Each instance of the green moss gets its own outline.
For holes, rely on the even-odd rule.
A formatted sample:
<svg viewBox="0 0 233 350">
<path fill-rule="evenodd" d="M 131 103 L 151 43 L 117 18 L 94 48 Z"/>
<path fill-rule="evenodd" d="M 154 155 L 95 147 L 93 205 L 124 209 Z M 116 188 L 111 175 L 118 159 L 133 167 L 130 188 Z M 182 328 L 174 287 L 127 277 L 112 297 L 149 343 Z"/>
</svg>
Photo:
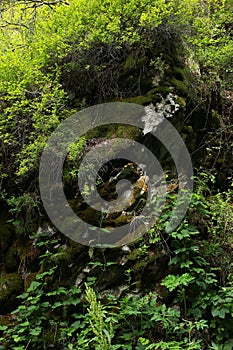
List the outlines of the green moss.
<svg viewBox="0 0 233 350">
<path fill-rule="evenodd" d="M 170 82 L 172 86 L 174 86 L 175 89 L 177 94 L 182 97 L 186 97 L 188 93 L 188 85 L 186 81 L 183 81 L 179 80 L 174 77 L 173 77 Z"/>
<path fill-rule="evenodd" d="M 5 315 L 5 317 L 1 316 L 0 321 L 0 326 L 4 326 L 9 324 L 10 322 L 9 317 L 8 319 Z"/>
<path fill-rule="evenodd" d="M 2 300 L 8 297 L 12 292 L 22 290 L 22 280 L 19 274 L 15 273 L 10 273 L 12 274 L 3 274 L 0 279 L 0 299 Z"/>
<path fill-rule="evenodd" d="M 221 118 L 217 111 L 216 110 L 212 110 L 211 113 L 210 117 L 208 119 L 207 123 L 207 127 L 211 129 L 216 129 L 220 127 L 221 125 Z"/>
<path fill-rule="evenodd" d="M 130 55 L 128 55 L 124 62 L 124 63 L 123 67 L 124 71 L 128 71 L 129 70 L 135 66 L 136 62 L 135 58 L 134 58 L 131 53 Z"/>
<path fill-rule="evenodd" d="M 19 258 L 17 249 L 15 245 L 12 245 L 9 249 L 5 255 L 4 262 L 4 270 L 8 273 L 14 272 L 17 271 L 19 264 Z"/>
<path fill-rule="evenodd" d="M 9 274 L 3 274 L 0 279 L 0 313 L 4 314 L 5 313 L 12 311 L 16 306 L 17 305 L 16 296 L 20 294 L 23 290 L 23 280 L 22 280 L 20 275 L 16 273 L 13 273 Z"/>
<path fill-rule="evenodd" d="M 174 67 L 175 63 L 174 62 L 174 57 L 172 57 L 169 55 L 165 53 L 163 55 L 164 62 L 165 61 L 169 66 Z"/>
<path fill-rule="evenodd" d="M 105 137 L 108 138 L 116 137 L 127 138 L 135 138 L 135 136 L 139 135 L 139 131 L 137 127 L 132 126 L 128 125 L 117 125 L 119 126 L 114 126 L 114 129 L 110 128 L 109 132 L 106 133 Z"/>
<path fill-rule="evenodd" d="M 59 253 L 56 258 L 56 263 L 64 263 L 68 264 L 73 262 L 75 258 L 78 255 L 82 253 L 84 249 L 83 245 L 80 244 L 70 240 L 68 246 L 66 245 L 61 246 L 59 249 Z"/>
<path fill-rule="evenodd" d="M 116 227 L 118 227 L 122 226 L 130 222 L 131 218 L 130 216 L 121 215 L 119 216 L 115 219 L 114 218 L 113 222 Z"/>
<path fill-rule="evenodd" d="M 94 128 L 86 134 L 86 138 L 89 139 L 100 139 L 104 138 L 121 137 L 135 137 L 135 132 L 139 132 L 137 128 L 133 126 L 127 126 L 122 124 L 122 125 L 118 124 L 118 125 L 109 123 L 111 124 L 100 126 L 102 127 Z M 114 102 L 136 103 L 138 102 L 135 102 L 137 98 L 126 98 L 124 99 L 114 99 Z M 149 100 L 148 97 L 147 100 Z"/>
<path fill-rule="evenodd" d="M 145 106 L 151 104 L 149 103 L 153 103 L 161 101 L 161 95 L 164 97 L 168 95 L 168 94 L 172 92 L 172 88 L 168 86 L 163 86 L 158 86 L 148 91 L 145 95 L 132 97 L 128 98 L 115 99 L 115 101 L 118 101 L 128 103 L 133 103 Z"/>
<path fill-rule="evenodd" d="M 138 67 L 146 66 L 148 63 L 148 58 L 145 56 L 141 57 L 137 59 L 134 58 L 132 54 L 129 54 L 125 60 L 123 64 L 123 68 L 124 72 L 126 72 L 133 68 Z"/>
<path fill-rule="evenodd" d="M 193 129 L 191 125 L 187 125 L 183 127 L 183 131 L 187 134 L 192 134 L 193 136 Z"/>
<path fill-rule="evenodd" d="M 175 78 L 179 80 L 184 81 L 186 78 L 186 70 L 183 68 L 173 67 L 173 73 Z"/>
<path fill-rule="evenodd" d="M 9 224 L 4 222 L 0 222 L 0 247 L 2 252 L 4 252 L 9 248 L 13 241 L 14 235 L 14 228 Z"/>
<path fill-rule="evenodd" d="M 141 57 L 137 60 L 137 66 L 142 67 L 143 66 L 147 66 L 148 62 L 148 58 L 145 56 Z"/>
<path fill-rule="evenodd" d="M 43 339 L 46 345 L 47 344 L 54 344 L 50 347 L 56 347 L 56 342 L 57 340 L 59 344 L 59 336 L 61 336 L 60 333 L 56 333 L 53 328 L 50 329 L 43 329 Z"/>
<path fill-rule="evenodd" d="M 168 95 L 172 91 L 171 87 L 166 86 L 162 85 L 163 86 L 158 86 L 147 92 L 146 96 L 153 98 L 156 98 L 156 95 L 159 100 L 161 99 L 160 96 L 161 94 L 164 97 Z"/>
<path fill-rule="evenodd" d="M 146 259 L 141 259 L 136 262 L 133 268 L 133 271 L 136 273 L 138 273 L 142 271 L 148 264 L 148 260 L 145 258 Z"/>
<path fill-rule="evenodd" d="M 152 101 L 151 97 L 150 96 L 146 96 L 142 95 L 143 96 L 138 96 L 126 98 L 119 98 L 115 99 L 116 103 L 117 101 L 121 102 L 128 103 L 133 103 L 141 105 L 147 105 L 151 103 Z"/>
<path fill-rule="evenodd" d="M 161 94 L 164 98 L 166 96 L 173 91 L 173 88 L 168 83 L 168 86 L 164 85 L 158 86 L 146 92 L 146 93 L 147 94 L 138 96 L 123 98 L 117 98 L 112 101 L 116 102 L 133 103 L 145 106 L 150 104 L 151 103 L 161 102 Z"/>
<path fill-rule="evenodd" d="M 186 106 L 186 99 L 184 97 L 178 96 L 176 100 L 176 101 L 183 110 Z"/>
<path fill-rule="evenodd" d="M 129 260 L 136 260 L 142 257 L 142 256 L 146 256 L 147 254 L 147 249 L 146 251 L 144 250 L 140 247 L 136 249 L 135 249 L 129 254 L 128 259 Z"/>
</svg>

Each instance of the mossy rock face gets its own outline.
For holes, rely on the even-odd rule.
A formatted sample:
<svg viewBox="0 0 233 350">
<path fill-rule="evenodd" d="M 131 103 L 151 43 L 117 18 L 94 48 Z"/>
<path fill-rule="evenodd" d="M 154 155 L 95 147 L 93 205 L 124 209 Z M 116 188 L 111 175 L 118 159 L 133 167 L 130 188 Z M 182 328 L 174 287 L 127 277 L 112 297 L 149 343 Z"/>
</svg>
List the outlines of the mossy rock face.
<svg viewBox="0 0 233 350">
<path fill-rule="evenodd" d="M 174 66 L 176 67 L 173 67 L 173 73 L 175 78 L 182 81 L 186 80 L 187 73 L 187 69 L 186 68 L 182 68 L 178 67 Z"/>
<path fill-rule="evenodd" d="M 92 225 L 96 225 L 101 222 L 102 218 L 102 214 L 98 211 L 97 211 L 90 207 L 88 207 L 85 211 L 81 212 L 79 212 L 79 217 L 84 221 Z"/>
<path fill-rule="evenodd" d="M 158 255 L 154 255 L 154 259 L 149 259 L 147 267 L 142 276 L 142 286 L 146 288 L 148 288 L 154 290 L 155 288 L 156 283 L 163 278 L 167 271 L 168 270 L 169 256 L 166 252 L 162 252 Z"/>
<path fill-rule="evenodd" d="M 70 240 L 68 245 L 65 244 L 63 245 L 59 248 L 59 253 L 55 260 L 57 264 L 67 265 L 71 264 L 75 261 L 77 261 L 77 258 L 81 255 L 86 252 L 86 248 L 82 245 L 74 241 Z"/>
<path fill-rule="evenodd" d="M 114 137 L 119 138 L 117 137 L 124 138 L 134 138 L 138 136 L 139 135 L 139 131 L 138 128 L 130 125 L 120 124 L 121 125 L 115 126 L 114 124 L 114 129 L 111 128 L 109 132 L 106 133 L 106 137 L 107 139 L 110 138 L 110 139 Z"/>
<path fill-rule="evenodd" d="M 132 250 L 128 256 L 128 260 L 135 261 L 138 259 L 139 259 L 144 256 L 144 259 L 146 254 L 147 256 L 147 251 L 145 254 L 145 250 L 144 252 L 140 247 L 138 248 L 136 248 Z"/>
<path fill-rule="evenodd" d="M 141 95 L 143 96 L 138 96 L 126 98 L 119 98 L 115 99 L 116 103 L 118 100 L 118 102 L 131 103 L 137 104 L 145 106 L 151 103 L 152 101 L 152 100 L 151 96 L 147 96 Z"/>
<path fill-rule="evenodd" d="M 171 57 L 173 56 L 166 54 L 168 53 L 163 53 L 163 58 L 166 63 L 172 68 L 175 66 L 175 57 Z"/>
<path fill-rule="evenodd" d="M 173 77 L 170 82 L 172 86 L 174 86 L 176 92 L 179 96 L 183 97 L 187 97 L 188 93 L 188 83 L 186 81 L 182 81 L 177 79 L 174 77 Z"/>
<path fill-rule="evenodd" d="M 92 270 L 89 276 L 90 277 L 97 277 L 96 286 L 96 288 L 100 291 L 113 287 L 125 282 L 125 271 L 124 267 L 117 264 L 105 268 L 104 270 L 98 266 Z"/>
<path fill-rule="evenodd" d="M 193 129 L 191 125 L 186 125 L 183 127 L 183 131 L 187 134 L 193 134 L 194 130 L 193 132 Z"/>
<path fill-rule="evenodd" d="M 173 88 L 168 86 L 160 85 L 162 86 L 158 86 L 150 90 L 146 93 L 146 96 L 153 98 L 155 98 L 157 96 L 159 100 L 161 100 L 161 96 L 160 96 L 161 94 L 164 98 L 165 97 L 174 90 L 173 89 Z"/>
<path fill-rule="evenodd" d="M 176 101 L 179 105 L 181 109 L 185 109 L 186 105 L 186 98 L 179 96 L 178 96 L 176 100 Z"/>
<path fill-rule="evenodd" d="M 41 271 L 37 271 L 39 272 L 30 273 L 25 276 L 24 283 L 24 291 L 26 291 L 28 289 L 32 282 L 36 280 L 36 278 L 37 274 Z"/>
<path fill-rule="evenodd" d="M 3 270 L 7 273 L 13 273 L 13 272 L 17 271 L 18 267 L 19 267 L 20 261 L 19 257 L 18 252 L 15 245 L 12 245 L 9 249 L 4 256 L 3 266 Z"/>
<path fill-rule="evenodd" d="M 10 324 L 12 321 L 11 317 L 8 316 L 10 315 L 0 315 L 0 326 L 4 326 Z"/>
<path fill-rule="evenodd" d="M 161 101 L 161 96 L 164 97 L 165 97 L 174 90 L 174 88 L 170 86 L 166 86 L 162 85 L 163 86 L 158 86 L 154 88 L 147 91 L 145 95 L 136 96 L 132 97 L 122 98 L 117 98 L 113 100 L 117 102 L 117 101 L 127 103 L 132 103 L 141 105 L 146 106 L 152 103 L 154 104 Z"/>
<path fill-rule="evenodd" d="M 93 143 L 98 144 L 106 140 L 106 139 L 110 139 L 119 137 L 128 138 L 135 138 L 135 136 L 137 136 L 139 132 L 137 127 L 130 125 L 109 123 L 108 125 L 104 125 L 97 127 L 93 128 L 90 130 L 85 134 L 86 142 L 86 146 L 88 147 L 90 142 L 92 142 L 93 147 Z M 133 102 L 134 99 L 137 100 L 137 97 L 133 97 L 132 99 L 123 99 L 119 98 L 117 99 L 113 99 L 112 102 L 128 102 L 135 103 L 137 102 Z M 139 96 L 139 101 L 141 97 L 142 98 L 145 99 L 145 97 L 143 96 Z M 83 152 L 85 153 L 85 145 L 83 148 Z M 146 100 L 150 100 L 147 97 Z"/>
<path fill-rule="evenodd" d="M 114 224 L 116 227 L 120 227 L 122 226 L 130 223 L 132 219 L 132 216 L 130 216 L 129 212 L 127 216 L 127 212 L 126 215 L 123 215 L 123 214 L 119 216 L 114 220 Z"/>
<path fill-rule="evenodd" d="M 15 235 L 14 228 L 9 224 L 5 222 L 1 222 L 0 220 L 0 247 L 2 252 L 6 252 L 13 242 Z"/>
<path fill-rule="evenodd" d="M 3 314 L 8 313 L 12 311 L 16 308 L 18 303 L 17 302 L 16 296 L 20 294 L 23 290 L 23 281 L 20 275 L 16 273 L 13 273 L 9 274 L 3 274 L 0 279 L 0 314 Z"/>
<path fill-rule="evenodd" d="M 89 261 L 88 251 L 88 247 L 82 245 L 71 240 L 68 241 L 68 242 L 60 247 L 58 251 L 58 254 L 54 261 L 59 267 L 59 270 L 57 270 L 50 284 L 54 289 L 61 284 L 64 286 L 69 287 L 74 284 L 77 278 L 77 274 L 78 276 Z M 43 267 L 44 271 L 48 269 L 48 266 L 44 265 Z"/>
<path fill-rule="evenodd" d="M 200 108 L 196 109 L 195 106 L 191 105 L 193 106 L 189 106 L 189 108 L 186 112 L 190 115 L 189 119 L 189 123 L 193 128 L 195 130 L 193 131 L 202 129 L 206 127 L 207 115 L 205 108 L 204 109 L 202 105 Z M 200 132 L 199 131 L 199 136 L 201 136 Z"/>
<path fill-rule="evenodd" d="M 136 61 L 132 54 L 129 54 L 126 58 L 123 65 L 123 70 L 126 72 L 133 68 L 136 64 Z"/>
<path fill-rule="evenodd" d="M 155 290 L 157 283 L 166 275 L 168 268 L 169 258 L 169 254 L 163 250 L 158 250 L 158 247 L 156 248 L 152 246 L 148 247 L 144 246 L 139 246 L 130 252 L 126 258 L 127 260 L 127 267 L 129 267 L 131 272 L 131 278 L 136 283 L 138 290 Z"/>
<path fill-rule="evenodd" d="M 160 282 L 156 283 L 155 282 L 155 287 L 154 289 L 159 298 L 160 299 L 164 301 L 164 302 L 168 302 L 168 304 L 171 300 L 171 292 L 169 292 L 167 288 L 164 286 L 162 286 Z"/>
<path fill-rule="evenodd" d="M 221 118 L 217 111 L 213 110 L 212 109 L 210 116 L 207 121 L 207 126 L 209 129 L 213 129 L 215 130 L 220 128 L 221 126 Z"/>
</svg>

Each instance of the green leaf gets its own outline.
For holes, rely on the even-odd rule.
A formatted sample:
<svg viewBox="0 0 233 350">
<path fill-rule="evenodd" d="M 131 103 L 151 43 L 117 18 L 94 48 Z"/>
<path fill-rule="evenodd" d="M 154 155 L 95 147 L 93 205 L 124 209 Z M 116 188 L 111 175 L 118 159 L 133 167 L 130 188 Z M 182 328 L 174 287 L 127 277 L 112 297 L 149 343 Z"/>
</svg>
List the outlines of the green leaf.
<svg viewBox="0 0 233 350">
<path fill-rule="evenodd" d="M 80 303 L 80 298 L 74 298 L 72 297 L 68 299 L 63 302 L 64 307 L 65 306 L 70 305 L 76 305 Z"/>
<path fill-rule="evenodd" d="M 31 328 L 29 334 L 33 336 L 37 336 L 41 334 L 42 328 L 43 327 L 39 327 L 37 326 L 36 328 L 32 329 Z"/>
<path fill-rule="evenodd" d="M 223 346 L 223 350 L 232 350 L 233 348 L 233 339 L 231 339 L 227 341 Z"/>
<path fill-rule="evenodd" d="M 63 302 L 55 302 L 54 305 L 51 306 L 52 308 L 53 309 L 63 306 Z"/>
<path fill-rule="evenodd" d="M 64 294 L 67 294 L 67 289 L 64 288 L 64 287 L 60 287 L 55 290 L 47 293 L 46 295 L 48 296 L 52 296 Z"/>
<path fill-rule="evenodd" d="M 37 289 L 39 289 L 37 288 L 43 284 L 41 283 L 42 282 L 32 281 L 30 286 L 28 287 L 27 292 L 29 293 L 36 290 Z"/>
</svg>

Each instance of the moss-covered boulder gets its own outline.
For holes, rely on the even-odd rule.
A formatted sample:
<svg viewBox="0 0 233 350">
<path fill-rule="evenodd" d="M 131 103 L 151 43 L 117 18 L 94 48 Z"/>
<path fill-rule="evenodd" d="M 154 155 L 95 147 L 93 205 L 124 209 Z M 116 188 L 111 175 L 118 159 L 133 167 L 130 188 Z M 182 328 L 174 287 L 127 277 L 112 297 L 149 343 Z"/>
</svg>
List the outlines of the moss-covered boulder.
<svg viewBox="0 0 233 350">
<path fill-rule="evenodd" d="M 7 250 L 12 244 L 14 240 L 15 236 L 14 228 L 9 223 L 2 221 L 0 221 L 0 246 L 1 250 L 3 253 L 7 251 Z"/>
<path fill-rule="evenodd" d="M 18 273 L 12 273 L 8 274 L 2 274 L 1 278 L 0 279 L 0 314 L 4 314 L 14 310 L 16 307 L 18 303 L 16 298 L 23 290 L 23 281 L 21 277 Z"/>
</svg>

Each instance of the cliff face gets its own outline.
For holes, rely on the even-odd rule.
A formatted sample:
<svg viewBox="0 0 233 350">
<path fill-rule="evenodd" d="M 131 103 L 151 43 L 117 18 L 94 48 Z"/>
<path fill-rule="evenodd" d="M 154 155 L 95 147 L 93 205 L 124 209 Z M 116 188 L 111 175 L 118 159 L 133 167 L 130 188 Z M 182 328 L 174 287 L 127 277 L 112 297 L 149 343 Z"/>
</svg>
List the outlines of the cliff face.
<svg viewBox="0 0 233 350">
<path fill-rule="evenodd" d="M 232 58 L 228 53 L 232 36 L 231 7 L 226 0 L 218 9 L 215 1 L 200 2 L 200 19 L 197 15 L 197 2 L 187 1 L 187 15 L 182 4 L 172 12 L 169 6 L 177 7 L 173 1 L 160 3 L 161 9 L 149 1 L 113 2 L 111 6 L 107 1 L 91 1 L 87 7 L 85 2 L 73 0 L 68 4 L 59 1 L 49 4 L 44 2 L 28 8 L 38 10 L 35 24 L 26 16 L 24 26 L 11 21 L 15 34 L 4 39 L 1 47 L 6 57 L 0 64 L 0 155 L 1 159 L 0 170 L 0 333 L 0 349 L 50 349 L 110 349 L 111 340 L 114 349 L 148 349 L 152 348 L 209 349 L 209 344 L 228 350 L 232 344 L 232 220 L 232 149 L 233 99 L 229 68 Z M 140 113 L 134 115 L 140 119 L 140 127 L 112 122 L 96 127 L 95 118 L 85 121 L 92 127 L 71 145 L 64 161 L 62 183 L 67 202 L 77 216 L 92 227 L 92 232 L 78 232 L 84 244 L 71 239 L 54 226 L 42 202 L 39 181 L 39 167 L 46 142 L 57 127 L 74 114 L 95 105 L 112 103 L 140 107 Z M 169 232 L 169 226 L 180 190 L 185 189 L 186 177 L 180 182 L 179 173 L 169 148 L 152 134 L 162 126 L 167 120 L 184 142 L 190 155 L 194 173 L 194 189 L 187 211 L 179 225 Z M 78 172 L 81 162 L 89 154 L 89 160 L 86 164 L 87 178 L 93 175 L 100 200 L 94 200 L 94 210 L 85 200 L 84 195 L 91 196 L 94 189 L 87 185 L 81 194 Z M 110 235 L 113 229 L 127 226 L 127 234 L 114 241 L 115 247 L 92 245 L 97 229 L 102 228 L 102 234 Z M 155 224 L 150 225 L 150 217 L 143 211 L 148 203 L 148 198 L 156 198 L 152 204 L 164 204 Z M 145 169 L 144 149 L 151 152 L 160 165 L 151 180 Z M 101 162 L 97 172 L 90 160 L 96 161 L 94 152 L 104 146 L 115 160 Z M 102 202 L 112 203 L 119 198 L 120 193 L 127 204 L 126 208 L 108 213 Z M 122 156 L 121 149 L 130 153 L 131 147 L 140 144 L 140 164 Z M 214 67 L 216 46 L 220 51 L 219 67 Z M 54 6 L 58 5 L 53 17 L 43 6 Z M 16 9 L 10 18 L 19 20 Z M 47 168 L 52 169 L 53 161 L 60 155 L 56 154 Z M 55 180 L 47 194 L 57 188 Z M 5 9 L 1 14 L 9 26 L 9 17 L 4 18 Z M 69 218 L 65 217 L 63 225 L 69 225 Z M 133 143 L 125 144 L 121 139 L 126 139 Z M 169 144 L 171 134 L 165 133 Z M 228 16 L 223 16 L 223 5 Z M 147 167 L 153 169 L 154 161 Z M 176 158 L 184 158 L 181 152 Z"/>
<path fill-rule="evenodd" d="M 194 166 L 210 168 L 214 165 L 217 172 L 217 184 L 223 188 L 227 187 L 227 178 L 232 170 L 229 160 L 230 154 L 229 149 L 221 150 L 220 154 L 214 151 L 207 155 L 208 135 L 215 135 L 215 144 L 219 144 L 217 130 L 224 124 L 227 139 L 227 126 L 231 121 L 231 96 L 226 91 L 225 95 L 219 90 L 205 92 L 206 86 L 201 81 L 196 72 L 192 73 L 189 67 L 174 52 L 169 55 L 162 54 L 158 56 L 157 52 L 140 50 L 117 55 L 117 60 L 104 58 L 113 77 L 110 82 L 105 69 L 97 76 L 92 77 L 91 87 L 86 86 L 80 97 L 80 84 L 76 83 L 75 77 L 80 73 L 80 68 L 62 76 L 61 83 L 70 97 L 69 103 L 73 106 L 77 105 L 81 99 L 86 99 L 87 103 L 116 101 L 136 103 L 144 106 L 154 113 L 148 114 L 144 121 L 145 125 L 144 131 L 137 131 L 133 129 L 125 129 L 121 126 L 114 130 L 114 137 L 120 137 L 124 131 L 124 137 L 135 138 L 148 147 L 155 154 L 167 173 L 176 188 L 174 166 L 165 147 L 149 134 L 160 118 L 167 118 L 175 127 L 182 137 L 192 157 Z M 167 273 L 169 257 L 169 253 L 162 248 L 158 250 L 151 246 L 147 255 L 142 257 L 141 252 L 137 253 L 137 248 L 130 248 L 128 253 L 120 249 L 105 253 L 107 261 L 113 254 L 117 263 L 103 271 L 98 268 L 87 269 L 87 265 L 90 259 L 88 255 L 88 249 L 63 237 L 51 227 L 40 203 L 37 178 L 33 172 L 19 185 L 7 184 L 8 190 L 17 197 L 19 188 L 23 190 L 22 205 L 19 200 L 17 211 L 14 207 L 15 203 L 10 202 L 14 208 L 8 207 L 2 201 L 1 234 L 1 268 L 2 272 L 1 293 L 1 314 L 12 311 L 17 303 L 14 298 L 28 287 L 37 272 L 41 271 L 38 259 L 41 250 L 35 244 L 37 237 L 44 236 L 52 240 L 58 235 L 60 241 L 56 249 L 63 252 L 64 256 L 59 259 L 60 269 L 59 280 L 66 284 L 72 284 L 89 276 L 97 276 L 102 272 L 97 284 L 101 290 L 118 287 L 126 280 L 123 272 L 130 268 L 135 272 L 132 278 L 136 280 L 139 288 L 154 288 L 156 284 Z M 133 169 L 129 162 L 123 161 L 108 169 L 102 175 L 108 183 L 101 189 L 103 198 L 107 196 L 114 198 L 115 185 L 111 188 L 110 178 L 115 177 L 117 181 L 125 177 L 132 182 L 136 187 L 141 175 L 139 170 Z M 65 166 L 64 187 L 71 206 L 86 222 L 95 223 L 100 219 L 82 204 L 82 198 L 77 196 L 77 184 L 70 175 L 72 164 L 67 163 Z M 136 196 L 130 203 L 130 214 L 126 217 L 120 213 L 106 218 L 104 226 L 119 226 L 133 219 Z M 111 130 L 101 128 L 87 136 L 87 150 L 111 136 Z M 88 53 L 88 64 L 97 64 L 101 66 L 104 62 L 92 62 Z M 71 58 L 67 57 L 64 67 L 64 73 L 69 59 L 75 65 Z M 226 116 L 224 121 L 220 116 L 221 109 Z M 125 173 L 120 176 L 123 168 Z"/>
</svg>

